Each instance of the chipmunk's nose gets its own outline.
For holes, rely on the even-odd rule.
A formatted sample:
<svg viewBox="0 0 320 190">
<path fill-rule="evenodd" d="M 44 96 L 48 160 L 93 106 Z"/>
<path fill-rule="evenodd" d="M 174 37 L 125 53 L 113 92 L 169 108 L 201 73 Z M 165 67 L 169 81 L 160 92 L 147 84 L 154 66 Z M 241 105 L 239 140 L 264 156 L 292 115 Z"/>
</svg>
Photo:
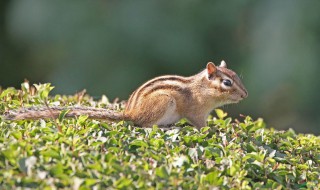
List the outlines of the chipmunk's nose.
<svg viewBox="0 0 320 190">
<path fill-rule="evenodd" d="M 241 98 L 243 98 L 243 99 L 248 97 L 248 91 L 246 90 L 245 89 L 242 95 L 241 93 Z"/>
</svg>

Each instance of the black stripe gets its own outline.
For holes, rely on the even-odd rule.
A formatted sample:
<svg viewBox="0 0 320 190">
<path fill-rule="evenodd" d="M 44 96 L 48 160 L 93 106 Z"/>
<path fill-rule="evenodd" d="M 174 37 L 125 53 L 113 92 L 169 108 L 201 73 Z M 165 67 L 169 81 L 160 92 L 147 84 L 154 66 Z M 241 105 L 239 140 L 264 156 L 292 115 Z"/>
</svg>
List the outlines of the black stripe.
<svg viewBox="0 0 320 190">
<path fill-rule="evenodd" d="M 137 91 L 136 89 L 129 98 L 126 106 L 126 109 L 130 109 L 131 108 L 132 100 L 135 95 Z"/>
<path fill-rule="evenodd" d="M 180 86 L 174 85 L 160 85 L 158 86 L 157 86 L 151 89 L 147 92 L 144 94 L 144 98 L 145 97 L 151 94 L 156 91 L 161 90 L 171 90 L 176 91 L 187 96 L 187 97 L 191 97 L 192 94 L 190 89 L 188 88 L 184 88 Z"/>
<path fill-rule="evenodd" d="M 146 88 L 154 84 L 155 83 L 168 80 L 171 81 L 178 81 L 185 84 L 188 83 L 189 83 L 193 80 L 189 79 L 185 79 L 174 76 L 169 76 L 171 77 L 159 78 L 150 82 L 146 84 L 145 84 L 144 88 Z"/>
<path fill-rule="evenodd" d="M 130 103 L 131 104 L 133 103 L 133 108 L 136 104 L 137 99 L 138 100 L 141 95 L 141 92 L 147 88 L 155 84 L 156 83 L 164 81 L 177 81 L 185 84 L 188 83 L 189 83 L 193 80 L 191 79 L 186 79 L 181 77 L 175 76 L 169 76 L 167 77 L 163 77 L 149 81 L 150 82 L 147 82 L 137 89 L 136 91 L 139 91 L 139 93 L 134 93 L 138 96 L 134 97 L 133 95 L 130 99 L 132 99 L 134 98 L 134 100 L 133 102 L 131 100 Z M 131 105 L 128 105 L 129 107 L 127 108 L 131 108 Z"/>
</svg>

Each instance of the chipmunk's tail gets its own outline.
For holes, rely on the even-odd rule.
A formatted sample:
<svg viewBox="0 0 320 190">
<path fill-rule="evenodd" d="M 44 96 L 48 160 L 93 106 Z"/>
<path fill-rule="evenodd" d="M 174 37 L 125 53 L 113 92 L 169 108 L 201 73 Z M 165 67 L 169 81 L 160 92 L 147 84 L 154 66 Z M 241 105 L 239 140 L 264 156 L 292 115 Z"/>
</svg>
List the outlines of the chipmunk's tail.
<svg viewBox="0 0 320 190">
<path fill-rule="evenodd" d="M 24 108 L 17 110 L 7 111 L 9 112 L 4 113 L 3 118 L 5 120 L 26 120 L 31 119 L 29 120 L 43 119 L 58 118 L 60 114 L 63 111 L 67 111 L 65 117 L 76 117 L 82 115 L 87 115 L 89 118 L 94 119 L 104 120 L 117 121 L 123 120 L 123 113 L 108 109 L 101 108 L 83 107 L 61 107 L 55 106 L 53 107 L 36 107 Z"/>
</svg>

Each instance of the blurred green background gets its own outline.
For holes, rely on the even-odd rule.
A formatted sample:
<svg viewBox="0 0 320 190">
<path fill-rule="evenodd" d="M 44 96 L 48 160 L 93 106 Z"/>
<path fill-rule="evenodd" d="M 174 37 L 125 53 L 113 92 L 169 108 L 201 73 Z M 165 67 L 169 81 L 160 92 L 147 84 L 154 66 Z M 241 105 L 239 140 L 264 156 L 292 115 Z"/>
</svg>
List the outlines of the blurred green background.
<svg viewBox="0 0 320 190">
<path fill-rule="evenodd" d="M 100 97 L 105 93 L 111 100 L 117 97 L 127 99 L 131 92 L 146 80 L 159 75 L 167 74 L 192 75 L 202 70 L 209 60 L 218 64 L 223 59 L 241 76 L 249 92 L 249 98 L 236 105 L 231 105 L 224 108 L 232 116 L 239 117 L 239 113 L 264 118 L 270 127 L 281 129 L 293 128 L 299 132 L 320 134 L 320 81 L 318 74 L 320 70 L 320 1 L 275 1 L 256 1 L 252 0 L 234 1 L 204 1 L 184 0 L 170 1 L 166 0 L 158 1 L 147 0 L 143 1 L 50 1 L 46 0 L 10 1 L 0 1 L 0 85 L 4 88 L 11 86 L 20 87 L 20 83 L 26 78 L 32 83 L 40 83 L 50 82 L 56 87 L 53 93 L 73 94 L 84 89 L 92 96 Z"/>
</svg>

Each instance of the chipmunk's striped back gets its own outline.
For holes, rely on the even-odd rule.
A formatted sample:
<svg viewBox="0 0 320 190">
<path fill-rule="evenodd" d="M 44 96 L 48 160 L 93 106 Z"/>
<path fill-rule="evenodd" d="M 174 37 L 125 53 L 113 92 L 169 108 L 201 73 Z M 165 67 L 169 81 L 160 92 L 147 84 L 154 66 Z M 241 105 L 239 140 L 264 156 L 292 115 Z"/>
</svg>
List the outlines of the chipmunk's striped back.
<svg viewBox="0 0 320 190">
<path fill-rule="evenodd" d="M 144 99 L 153 93 L 157 93 L 160 91 L 165 91 L 163 90 L 171 91 L 175 91 L 179 93 L 184 93 L 188 90 L 185 89 L 188 87 L 188 84 L 192 83 L 193 79 L 190 77 L 185 77 L 174 75 L 166 75 L 164 76 L 158 77 L 148 81 L 145 83 L 132 93 L 127 103 L 126 110 L 128 111 L 135 108 L 136 105 Z"/>
</svg>

